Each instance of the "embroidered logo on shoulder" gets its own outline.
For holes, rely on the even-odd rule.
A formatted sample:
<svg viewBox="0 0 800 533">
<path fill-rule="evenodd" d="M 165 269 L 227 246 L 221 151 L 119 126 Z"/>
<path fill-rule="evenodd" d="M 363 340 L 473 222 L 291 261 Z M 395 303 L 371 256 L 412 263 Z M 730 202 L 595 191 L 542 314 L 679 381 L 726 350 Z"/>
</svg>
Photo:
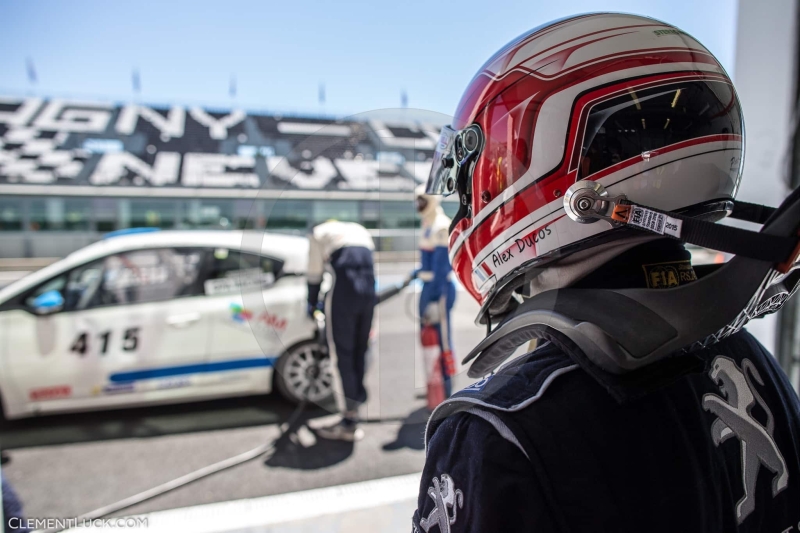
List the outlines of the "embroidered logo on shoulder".
<svg viewBox="0 0 800 533">
<path fill-rule="evenodd" d="M 773 473 L 772 484 L 772 493 L 774 497 L 788 486 L 788 473 L 785 461 L 773 437 L 774 427 L 774 418 L 768 406 L 759 393 L 752 380 L 763 386 L 764 382 L 754 364 L 748 359 L 744 359 L 740 368 L 733 359 L 723 356 L 718 356 L 713 360 L 709 376 L 719 387 L 723 395 L 705 394 L 702 401 L 703 409 L 717 416 L 711 426 L 711 436 L 716 447 L 734 436 L 740 441 L 742 476 L 744 495 L 736 505 L 736 516 L 739 524 L 756 509 L 755 497 L 756 483 L 761 465 Z M 766 425 L 762 425 L 751 413 L 756 402 L 766 414 Z"/>
<path fill-rule="evenodd" d="M 480 392 L 488 383 L 495 375 L 490 375 L 464 388 L 461 392 Z"/>
<path fill-rule="evenodd" d="M 427 494 L 434 501 L 435 506 L 428 516 L 420 520 L 420 526 L 428 533 L 434 526 L 438 526 L 440 533 L 451 533 L 450 526 L 456 523 L 457 517 L 457 510 L 463 508 L 463 494 L 461 490 L 455 489 L 455 484 L 452 478 L 448 474 L 442 473 L 441 479 L 434 477 L 432 481 L 433 485 L 428 488 Z M 449 515 L 448 510 L 452 510 L 452 517 Z"/>
</svg>

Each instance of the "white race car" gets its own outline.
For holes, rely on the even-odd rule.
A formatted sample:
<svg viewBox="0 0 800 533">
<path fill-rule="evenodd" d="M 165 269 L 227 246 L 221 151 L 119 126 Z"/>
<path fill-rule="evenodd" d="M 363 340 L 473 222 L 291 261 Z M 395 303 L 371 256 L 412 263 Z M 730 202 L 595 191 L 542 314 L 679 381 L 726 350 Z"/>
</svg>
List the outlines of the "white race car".
<svg viewBox="0 0 800 533">
<path fill-rule="evenodd" d="M 305 238 L 265 233 L 253 234 L 231 231 L 129 231 L 110 236 L 0 290 L 0 398 L 5 416 L 10 419 L 55 412 L 105 409 L 264 393 L 271 391 L 273 380 L 282 394 L 295 402 L 304 397 L 318 402 L 331 394 L 330 361 L 319 353 L 314 322 L 307 316 L 305 276 L 308 244 Z"/>
</svg>

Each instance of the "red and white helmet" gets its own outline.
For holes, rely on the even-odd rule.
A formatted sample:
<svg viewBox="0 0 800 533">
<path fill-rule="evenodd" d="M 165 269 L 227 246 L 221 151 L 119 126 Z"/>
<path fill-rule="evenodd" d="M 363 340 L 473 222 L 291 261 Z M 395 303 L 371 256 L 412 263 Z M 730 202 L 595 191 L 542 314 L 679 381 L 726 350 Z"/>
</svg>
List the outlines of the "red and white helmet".
<svg viewBox="0 0 800 533">
<path fill-rule="evenodd" d="M 630 230 L 602 221 L 580 224 L 565 206 L 564 198 L 581 179 L 581 186 L 600 184 L 610 196 L 623 194 L 633 202 L 686 215 L 718 219 L 728 214 L 738 187 L 743 162 L 744 128 L 739 102 L 730 78 L 715 57 L 695 39 L 674 26 L 641 16 L 603 13 L 577 16 L 545 24 L 512 41 L 492 57 L 471 81 L 457 108 L 452 126 L 443 128 L 427 187 L 429 194 L 458 194 L 461 205 L 450 229 L 450 258 L 459 280 L 482 305 L 481 315 L 502 313 L 512 291 L 526 284 L 534 269 L 573 252 L 625 236 Z"/>
</svg>

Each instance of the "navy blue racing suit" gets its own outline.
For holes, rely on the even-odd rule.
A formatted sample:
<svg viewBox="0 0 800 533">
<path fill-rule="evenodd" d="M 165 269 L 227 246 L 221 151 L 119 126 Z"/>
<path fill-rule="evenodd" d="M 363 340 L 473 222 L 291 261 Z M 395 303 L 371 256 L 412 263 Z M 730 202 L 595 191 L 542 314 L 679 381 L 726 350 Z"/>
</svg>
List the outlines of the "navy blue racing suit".
<svg viewBox="0 0 800 533">
<path fill-rule="evenodd" d="M 603 531 L 614 532 L 795 532 L 800 531 L 800 400 L 773 357 L 745 330 L 691 355 L 676 356 L 625 375 L 615 375 L 588 366 L 575 346 L 547 344 L 510 362 L 495 373 L 458 392 L 434 411 L 426 432 L 426 459 L 412 531 L 431 533 L 504 531 L 569 532 Z M 686 258 L 659 252 L 658 244 L 628 253 L 583 281 L 588 286 L 634 286 L 672 280 L 665 272 L 685 273 L 677 282 L 691 281 Z"/>
</svg>

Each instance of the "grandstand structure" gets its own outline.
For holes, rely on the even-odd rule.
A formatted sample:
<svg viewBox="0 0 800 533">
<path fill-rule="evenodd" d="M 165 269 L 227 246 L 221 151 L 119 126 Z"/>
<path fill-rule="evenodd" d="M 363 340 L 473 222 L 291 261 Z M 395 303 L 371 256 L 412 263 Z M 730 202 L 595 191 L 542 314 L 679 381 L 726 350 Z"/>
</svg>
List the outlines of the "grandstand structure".
<svg viewBox="0 0 800 533">
<path fill-rule="evenodd" d="M 379 120 L 338 120 L 327 118 L 252 114 L 240 110 L 216 111 L 195 107 L 153 107 L 136 103 L 118 104 L 32 97 L 1 97 L 0 102 L 0 257 L 60 257 L 101 237 L 103 233 L 133 227 L 262 229 L 299 232 L 330 218 L 360 222 L 372 231 L 381 250 L 411 250 L 416 222 L 412 190 L 427 178 L 439 133 L 439 126 L 417 122 L 391 123 Z"/>
</svg>

